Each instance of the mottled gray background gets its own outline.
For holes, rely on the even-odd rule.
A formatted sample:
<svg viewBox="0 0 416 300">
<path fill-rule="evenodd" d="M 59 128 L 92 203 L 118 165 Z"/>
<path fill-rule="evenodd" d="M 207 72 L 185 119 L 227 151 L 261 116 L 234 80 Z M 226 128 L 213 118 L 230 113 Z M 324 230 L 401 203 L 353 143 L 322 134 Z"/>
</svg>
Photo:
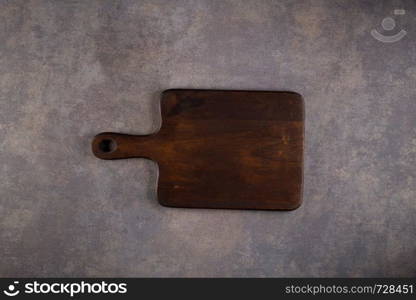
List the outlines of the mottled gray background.
<svg viewBox="0 0 416 300">
<path fill-rule="evenodd" d="M 416 276 L 416 271 L 416 41 L 416 1 L 411 1 L 70 1 L 2 1 L 0 8 L 0 276 L 380 276 Z M 160 92 L 169 88 L 193 88 L 291 90 L 304 94 L 306 108 L 306 137 L 304 205 L 292 212 L 173 209 L 159 206 L 156 199 L 157 165 L 147 160 L 102 161 L 93 156 L 89 147 L 92 137 L 103 130 L 144 135 L 158 128 L 160 120 L 158 102 Z M 404 28 L 409 34 L 398 43 L 384 44 L 371 37 L 373 27 L 382 33 L 381 20 L 389 15 L 398 22 L 393 34 Z M 393 16 L 394 8 L 406 9 L 406 16 Z"/>
</svg>

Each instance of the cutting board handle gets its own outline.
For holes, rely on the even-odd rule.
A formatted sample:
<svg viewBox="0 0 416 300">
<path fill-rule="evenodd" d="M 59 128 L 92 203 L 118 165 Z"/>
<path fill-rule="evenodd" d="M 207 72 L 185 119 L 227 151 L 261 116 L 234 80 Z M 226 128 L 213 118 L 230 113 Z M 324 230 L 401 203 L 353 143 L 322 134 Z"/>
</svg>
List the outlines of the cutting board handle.
<svg viewBox="0 0 416 300">
<path fill-rule="evenodd" d="M 104 132 L 95 136 L 92 142 L 92 151 L 96 157 L 107 160 L 131 158 L 145 158 L 152 159 L 152 155 L 160 146 L 155 138 L 155 135 L 143 135 L 141 136 L 108 132 Z"/>
</svg>

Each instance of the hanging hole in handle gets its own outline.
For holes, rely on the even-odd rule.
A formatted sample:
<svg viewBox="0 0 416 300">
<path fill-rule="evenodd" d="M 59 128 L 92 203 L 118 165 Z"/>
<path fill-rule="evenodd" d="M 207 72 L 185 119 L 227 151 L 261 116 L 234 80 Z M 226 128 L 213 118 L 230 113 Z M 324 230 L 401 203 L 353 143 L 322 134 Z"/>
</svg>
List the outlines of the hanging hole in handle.
<svg viewBox="0 0 416 300">
<path fill-rule="evenodd" d="M 99 150 L 103 153 L 110 153 L 116 150 L 117 148 L 117 143 L 112 139 L 107 138 L 100 141 L 98 147 L 99 145 Z"/>
</svg>

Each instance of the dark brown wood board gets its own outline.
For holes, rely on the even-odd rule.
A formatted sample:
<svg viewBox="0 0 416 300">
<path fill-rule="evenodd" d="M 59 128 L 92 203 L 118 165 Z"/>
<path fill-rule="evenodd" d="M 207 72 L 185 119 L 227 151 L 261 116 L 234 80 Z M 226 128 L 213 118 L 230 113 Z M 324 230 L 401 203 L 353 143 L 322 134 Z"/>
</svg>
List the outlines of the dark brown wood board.
<svg viewBox="0 0 416 300">
<path fill-rule="evenodd" d="M 160 130 L 154 134 L 141 136 L 107 132 L 95 136 L 92 145 L 93 154 L 102 159 L 147 158 L 156 161 L 159 167 L 158 190 L 158 200 L 162 205 L 174 207 L 253 209 L 280 210 L 290 210 L 298 207 L 302 200 L 304 129 L 304 104 L 301 96 L 293 92 L 198 90 L 176 90 L 163 91 L 161 99 L 162 124 Z"/>
</svg>

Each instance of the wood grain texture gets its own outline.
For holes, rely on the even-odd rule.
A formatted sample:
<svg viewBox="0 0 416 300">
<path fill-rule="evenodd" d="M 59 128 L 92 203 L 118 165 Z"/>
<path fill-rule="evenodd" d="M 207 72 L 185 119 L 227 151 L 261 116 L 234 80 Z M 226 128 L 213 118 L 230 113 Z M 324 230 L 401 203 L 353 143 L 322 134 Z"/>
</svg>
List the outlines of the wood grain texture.
<svg viewBox="0 0 416 300">
<path fill-rule="evenodd" d="M 298 93 L 287 92 L 237 91 L 193 90 L 168 90 L 163 92 L 161 101 L 162 125 L 157 133 L 145 136 L 130 135 L 115 133 L 101 133 L 94 138 L 92 145 L 93 154 L 102 159 L 147 158 L 156 161 L 159 167 L 158 198 L 161 205 L 177 207 L 251 209 L 285 210 L 296 209 L 302 202 L 304 120 L 304 106 L 302 97 Z"/>
</svg>

